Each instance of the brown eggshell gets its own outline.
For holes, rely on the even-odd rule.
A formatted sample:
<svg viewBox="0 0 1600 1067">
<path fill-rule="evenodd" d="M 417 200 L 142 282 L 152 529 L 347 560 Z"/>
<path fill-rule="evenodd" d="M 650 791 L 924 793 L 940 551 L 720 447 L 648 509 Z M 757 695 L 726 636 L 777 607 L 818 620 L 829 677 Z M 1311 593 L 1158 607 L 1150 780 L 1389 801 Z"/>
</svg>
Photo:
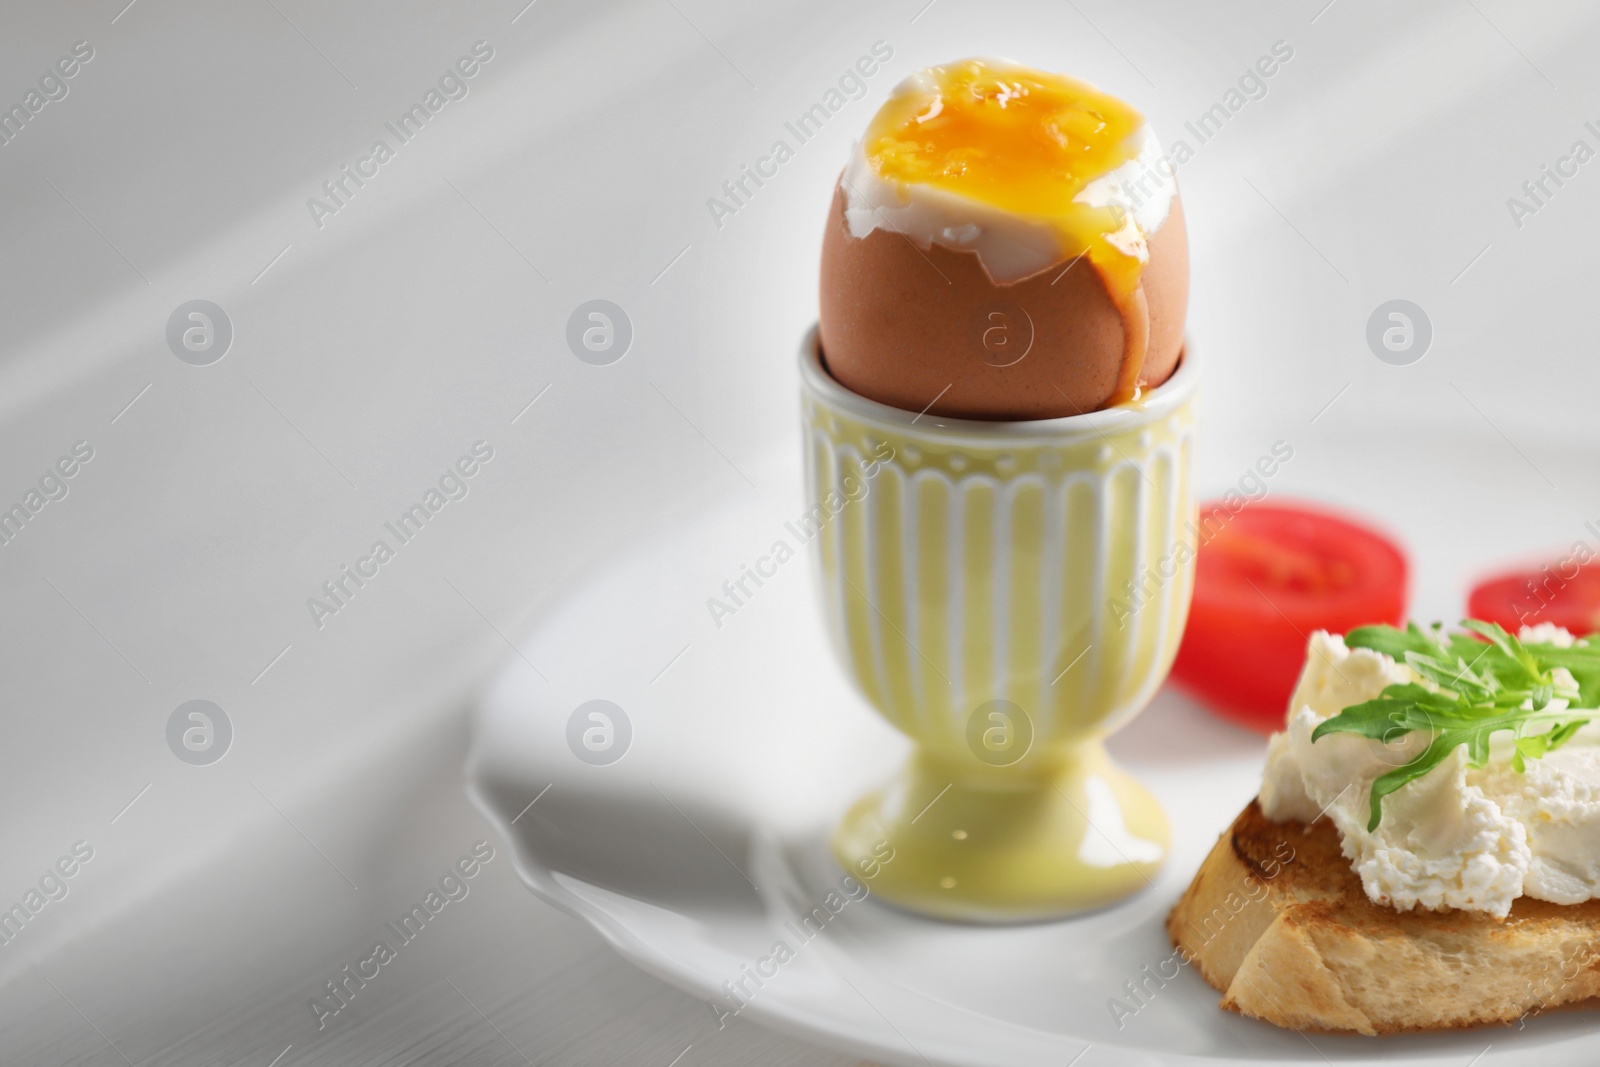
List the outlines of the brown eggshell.
<svg viewBox="0 0 1600 1067">
<path fill-rule="evenodd" d="M 935 246 L 921 250 L 905 235 L 879 228 L 860 240 L 851 235 L 844 217 L 845 195 L 836 186 L 822 249 L 819 332 L 825 365 L 838 382 L 863 396 L 907 410 L 978 419 L 1014 420 L 1056 417 L 1100 409 L 1113 397 L 1123 356 L 1123 321 L 1096 269 L 1083 256 L 1007 286 L 993 283 L 974 253 Z M 1175 196 L 1167 219 L 1149 240 L 1149 259 L 1142 276 L 1151 330 L 1140 384 L 1147 389 L 1167 380 L 1181 357 L 1188 292 L 1188 249 L 1181 201 Z"/>
</svg>

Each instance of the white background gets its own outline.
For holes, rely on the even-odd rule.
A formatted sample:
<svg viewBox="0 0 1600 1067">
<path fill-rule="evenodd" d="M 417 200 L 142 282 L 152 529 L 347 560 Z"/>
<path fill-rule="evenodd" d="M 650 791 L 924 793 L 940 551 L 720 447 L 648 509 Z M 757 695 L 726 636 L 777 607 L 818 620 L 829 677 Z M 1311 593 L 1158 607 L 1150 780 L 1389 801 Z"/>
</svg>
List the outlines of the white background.
<svg viewBox="0 0 1600 1067">
<path fill-rule="evenodd" d="M 1280 39 L 1295 55 L 1181 172 L 1193 252 L 1191 329 L 1206 355 L 1202 490 L 1219 494 L 1279 438 L 1296 449 L 1270 490 L 1359 509 L 1410 545 L 1420 617 L 1455 618 L 1472 577 L 1505 560 L 1563 551 L 1600 517 L 1593 328 L 1600 162 L 1590 163 L 1519 229 L 1505 203 L 1600 120 L 1599 15 L 1576 2 L 1280 3 L 761 3 L 703 0 L 503 3 L 121 0 L 26 6 L 13 0 L 0 15 L 0 104 L 11 105 L 80 39 L 96 55 L 0 154 L 0 501 L 8 508 L 79 439 L 94 458 L 0 555 L 1 898 L 10 903 L 80 838 L 96 857 L 0 956 L 0 1044 L 14 1063 L 248 1063 L 343 1062 L 668 1063 L 800 1062 L 832 1058 L 744 1025 L 713 1037 L 702 1006 L 624 967 L 590 934 L 520 890 L 502 856 L 418 948 L 320 1034 L 305 1001 L 486 830 L 462 799 L 460 771 L 470 696 L 552 594 L 619 546 L 752 476 L 797 481 L 794 348 L 814 315 L 818 241 L 834 175 L 879 99 L 917 65 L 989 53 L 1083 76 L 1137 103 L 1169 143 Z M 305 603 L 479 439 L 496 457 L 346 608 L 317 628 Z M 481 39 L 495 58 L 343 208 L 316 227 L 305 203 Z M 705 203 L 881 39 L 895 56 L 738 214 L 716 226 Z M 1392 297 L 1416 301 L 1433 320 L 1432 350 L 1408 368 L 1380 364 L 1363 339 L 1369 312 Z M 174 707 L 197 697 L 222 705 L 236 732 L 226 759 L 200 769 L 173 758 L 163 732 Z M 164 340 L 168 314 L 194 297 L 223 306 L 236 333 L 225 359 L 204 368 L 179 362 Z M 636 337 L 621 363 L 589 367 L 565 347 L 567 315 L 593 297 L 625 307 Z M 593 695 L 657 677 L 677 648 L 619 648 Z"/>
</svg>

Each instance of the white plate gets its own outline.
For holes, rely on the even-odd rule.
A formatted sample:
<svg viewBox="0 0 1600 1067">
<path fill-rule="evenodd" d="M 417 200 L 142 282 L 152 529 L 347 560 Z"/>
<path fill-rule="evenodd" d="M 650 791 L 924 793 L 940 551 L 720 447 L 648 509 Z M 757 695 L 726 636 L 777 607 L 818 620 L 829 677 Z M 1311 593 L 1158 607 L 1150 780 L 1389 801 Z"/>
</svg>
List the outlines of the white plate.
<svg viewBox="0 0 1600 1067">
<path fill-rule="evenodd" d="M 1006 927 L 952 925 L 905 914 L 868 897 L 845 902 L 822 930 L 804 942 L 794 930 L 842 878 L 823 847 L 826 833 L 847 802 L 892 772 L 907 746 L 847 683 L 822 632 L 810 556 L 801 552 L 716 627 L 705 602 L 780 539 L 797 544 L 782 522 L 800 511 L 794 471 L 766 467 L 757 480 L 787 491 L 763 496 L 742 483 L 573 585 L 520 644 L 480 707 L 470 773 L 475 801 L 511 846 L 520 875 L 536 893 L 593 926 L 635 965 L 708 1001 L 707 1023 L 731 1008 L 723 983 L 742 979 L 753 994 L 739 1015 L 883 1063 L 1014 1067 L 1189 1062 L 1323 1063 L 1362 1060 L 1449 1064 L 1493 1064 L 1537 1055 L 1543 1065 L 1592 1062 L 1594 1022 L 1589 1012 L 1565 1012 L 1530 1020 L 1525 1027 L 1379 1039 L 1299 1034 L 1240 1018 L 1217 1008 L 1218 995 L 1187 969 L 1136 1003 L 1124 986 L 1173 955 L 1161 921 L 1218 835 L 1257 788 L 1262 740 L 1215 720 L 1169 689 L 1112 741 L 1113 755 L 1157 792 L 1172 821 L 1176 846 L 1152 888 L 1114 907 L 1067 921 Z M 633 733 L 624 757 L 604 766 L 584 763 L 567 744 L 568 720 L 580 704 L 598 697 L 623 708 Z M 759 988 L 748 976 L 781 940 L 794 952 Z M 1139 1009 L 1116 1023 L 1109 1000 Z"/>
</svg>

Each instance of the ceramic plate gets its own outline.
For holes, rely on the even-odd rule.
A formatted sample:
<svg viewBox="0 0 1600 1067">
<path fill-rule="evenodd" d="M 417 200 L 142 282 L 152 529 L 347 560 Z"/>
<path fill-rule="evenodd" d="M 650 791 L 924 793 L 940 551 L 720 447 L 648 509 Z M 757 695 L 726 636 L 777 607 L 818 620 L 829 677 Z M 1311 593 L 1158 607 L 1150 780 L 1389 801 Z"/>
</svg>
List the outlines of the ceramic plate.
<svg viewBox="0 0 1600 1067">
<path fill-rule="evenodd" d="M 824 847 L 828 830 L 850 800 L 891 774 L 908 747 L 847 683 L 822 628 L 813 562 L 788 522 L 801 511 L 798 470 L 777 462 L 749 469 L 765 493 L 737 484 L 575 583 L 543 613 L 482 699 L 469 772 L 474 799 L 511 847 L 521 876 L 536 893 L 591 925 L 635 965 L 707 1001 L 707 1027 L 748 1019 L 886 1064 L 1033 1067 L 1122 1063 L 1334 1063 L 1360 1060 L 1459 1065 L 1522 1061 L 1533 1054 L 1549 1065 L 1592 1061 L 1593 1015 L 1565 1011 L 1530 1020 L 1523 1028 L 1371 1039 L 1290 1032 L 1227 1014 L 1198 975 L 1175 965 L 1162 920 L 1221 831 L 1256 790 L 1265 747 L 1261 739 L 1221 723 L 1169 689 L 1112 740 L 1112 755 L 1154 789 L 1172 819 L 1175 849 L 1149 888 L 1116 906 L 1065 921 L 1011 926 L 970 926 L 927 920 L 880 904 L 866 883 L 846 883 Z M 758 563 L 769 578 L 746 580 L 734 613 L 714 616 L 707 603 Z"/>
</svg>

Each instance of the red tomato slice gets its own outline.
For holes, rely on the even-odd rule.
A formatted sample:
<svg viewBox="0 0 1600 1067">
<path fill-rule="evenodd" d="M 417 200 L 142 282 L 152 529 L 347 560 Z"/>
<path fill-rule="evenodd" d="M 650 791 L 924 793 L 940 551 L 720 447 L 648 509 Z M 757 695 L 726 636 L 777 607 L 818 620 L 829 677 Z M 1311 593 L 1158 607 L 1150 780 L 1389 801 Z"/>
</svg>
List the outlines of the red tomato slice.
<svg viewBox="0 0 1600 1067">
<path fill-rule="evenodd" d="M 1600 631 L 1600 565 L 1585 565 L 1588 561 L 1569 557 L 1536 569 L 1504 573 L 1482 581 L 1473 587 L 1469 596 L 1468 613 L 1471 618 L 1497 623 L 1515 635 L 1522 626 L 1548 622 L 1563 627 L 1578 636 Z"/>
<path fill-rule="evenodd" d="M 1220 501 L 1202 505 L 1193 603 L 1171 676 L 1180 686 L 1220 716 L 1267 734 L 1284 726 L 1288 702 L 1304 663 L 1308 639 L 1319 628 L 1339 635 L 1365 624 L 1402 624 L 1406 617 L 1410 569 L 1402 549 L 1389 538 L 1344 516 L 1301 504 L 1247 504 L 1233 513 Z"/>
</svg>

